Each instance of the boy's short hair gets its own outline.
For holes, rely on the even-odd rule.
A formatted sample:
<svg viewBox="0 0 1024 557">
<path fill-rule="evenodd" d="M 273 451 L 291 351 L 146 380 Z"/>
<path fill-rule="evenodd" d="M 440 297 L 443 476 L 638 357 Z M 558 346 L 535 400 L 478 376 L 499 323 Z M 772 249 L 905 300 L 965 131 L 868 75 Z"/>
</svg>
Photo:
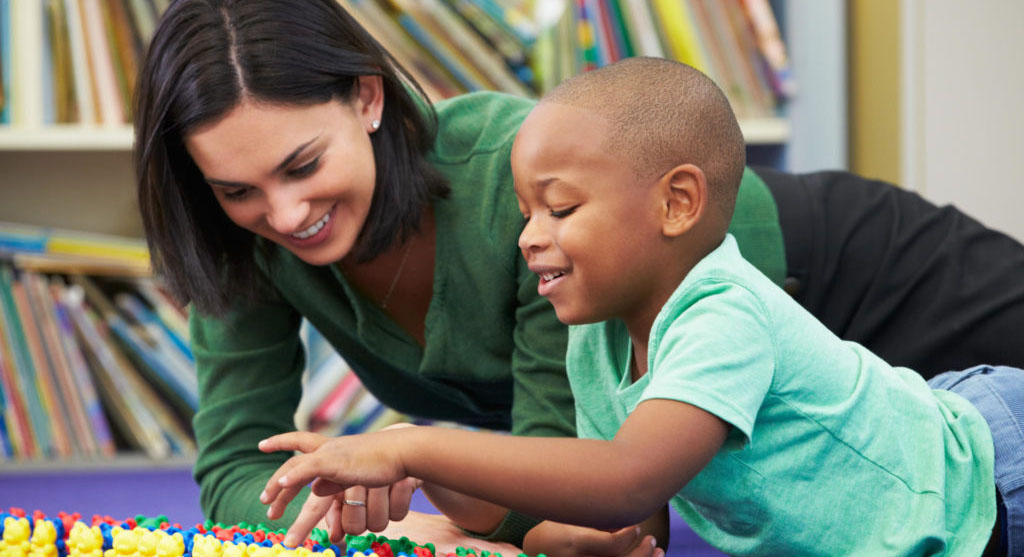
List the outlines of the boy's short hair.
<svg viewBox="0 0 1024 557">
<path fill-rule="evenodd" d="M 693 163 L 705 173 L 713 202 L 730 218 L 745 165 L 745 144 L 740 127 L 725 95 L 712 80 L 691 66 L 662 58 L 636 57 L 622 60 L 607 66 L 580 74 L 568 79 L 545 95 L 540 101 L 569 105 L 593 111 L 606 117 L 612 127 L 604 146 L 608 153 L 621 153 L 624 160 L 631 161 L 637 178 L 655 177 L 680 164 Z"/>
</svg>

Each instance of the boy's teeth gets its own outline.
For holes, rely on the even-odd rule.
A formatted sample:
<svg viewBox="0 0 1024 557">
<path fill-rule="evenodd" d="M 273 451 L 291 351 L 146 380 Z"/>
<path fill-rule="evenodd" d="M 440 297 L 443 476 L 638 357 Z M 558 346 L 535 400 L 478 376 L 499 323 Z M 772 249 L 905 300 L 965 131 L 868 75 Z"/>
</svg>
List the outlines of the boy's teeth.
<svg viewBox="0 0 1024 557">
<path fill-rule="evenodd" d="M 307 229 L 303 231 L 292 234 L 295 237 L 301 239 L 306 239 L 316 234 L 330 219 L 330 213 L 326 213 L 322 218 Z"/>
<path fill-rule="evenodd" d="M 549 281 L 559 277 L 563 275 L 563 273 L 559 272 L 555 272 L 557 273 L 542 273 L 541 276 L 545 281 Z"/>
</svg>

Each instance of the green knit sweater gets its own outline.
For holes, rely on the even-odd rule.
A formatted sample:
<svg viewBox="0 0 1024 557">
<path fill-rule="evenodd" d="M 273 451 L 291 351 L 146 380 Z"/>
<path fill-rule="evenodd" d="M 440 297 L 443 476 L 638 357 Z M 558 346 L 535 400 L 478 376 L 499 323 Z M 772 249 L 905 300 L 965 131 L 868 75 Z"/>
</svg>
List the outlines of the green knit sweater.
<svg viewBox="0 0 1024 557">
<path fill-rule="evenodd" d="M 523 223 L 513 191 L 509 159 L 513 137 L 534 101 L 497 93 L 475 93 L 438 103 L 439 134 L 430 161 L 450 180 L 451 197 L 435 201 L 436 249 L 433 295 L 426 318 L 425 347 L 421 347 L 373 304 L 356 293 L 334 266 L 311 266 L 279 247 L 268 277 L 274 296 L 237 308 L 219 320 L 192 313 L 191 338 L 198 371 L 201 404 L 193 423 L 200 451 L 194 473 L 201 487 L 202 506 L 206 517 L 226 523 L 265 522 L 266 508 L 257 499 L 271 473 L 288 457 L 284 454 L 262 454 L 256 443 L 267 436 L 294 429 L 293 416 L 299 400 L 304 356 L 298 333 L 303 316 L 334 345 L 365 385 L 382 403 L 409 415 L 509 430 L 519 435 L 562 436 L 574 434 L 573 402 L 564 370 L 566 327 L 559 323 L 550 304 L 537 294 L 537 277 L 528 271 L 516 243 Z M 779 283 L 785 270 L 782 243 L 774 201 L 761 180 L 748 170 L 741 189 L 731 230 L 747 258 Z M 283 519 L 270 527 L 289 525 L 301 505 L 293 503 Z"/>
</svg>

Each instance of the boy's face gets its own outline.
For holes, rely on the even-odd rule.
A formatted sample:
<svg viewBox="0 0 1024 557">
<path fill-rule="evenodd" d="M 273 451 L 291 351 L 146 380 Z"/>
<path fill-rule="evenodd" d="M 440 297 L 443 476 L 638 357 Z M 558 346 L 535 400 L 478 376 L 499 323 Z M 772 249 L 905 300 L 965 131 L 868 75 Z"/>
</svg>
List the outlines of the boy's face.
<svg viewBox="0 0 1024 557">
<path fill-rule="evenodd" d="M 567 324 L 595 322 L 613 318 L 629 320 L 631 316 L 650 311 L 650 295 L 665 240 L 661 233 L 661 200 L 657 180 L 640 180 L 635 176 L 631 162 L 604 150 L 609 125 L 604 117 L 588 110 L 556 103 L 540 103 L 524 121 L 514 143 L 511 160 L 517 198 L 526 223 L 518 244 L 530 269 L 540 276 L 538 291 L 552 303 L 560 320 Z"/>
</svg>

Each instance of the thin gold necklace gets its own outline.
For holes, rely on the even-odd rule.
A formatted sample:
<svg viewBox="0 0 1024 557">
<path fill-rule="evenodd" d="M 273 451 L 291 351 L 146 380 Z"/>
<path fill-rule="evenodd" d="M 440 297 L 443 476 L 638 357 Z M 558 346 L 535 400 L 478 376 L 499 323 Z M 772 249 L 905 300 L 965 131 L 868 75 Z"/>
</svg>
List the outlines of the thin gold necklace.
<svg viewBox="0 0 1024 557">
<path fill-rule="evenodd" d="M 414 240 L 410 238 L 407 243 L 399 266 L 396 272 L 384 297 L 379 304 L 381 309 L 387 309 L 387 305 L 394 291 L 405 266 Z"/>
</svg>

